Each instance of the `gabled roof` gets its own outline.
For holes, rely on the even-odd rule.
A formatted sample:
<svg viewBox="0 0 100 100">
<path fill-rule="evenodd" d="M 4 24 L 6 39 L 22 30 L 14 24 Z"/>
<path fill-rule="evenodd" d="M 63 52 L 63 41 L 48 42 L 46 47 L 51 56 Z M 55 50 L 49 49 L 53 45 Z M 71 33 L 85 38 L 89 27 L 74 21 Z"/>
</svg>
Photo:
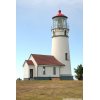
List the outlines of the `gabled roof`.
<svg viewBox="0 0 100 100">
<path fill-rule="evenodd" d="M 25 60 L 25 62 L 29 65 L 34 65 L 32 61 L 33 60 Z"/>
<path fill-rule="evenodd" d="M 38 65 L 48 65 L 61 66 L 66 66 L 64 64 L 60 62 L 53 56 L 49 55 L 45 55 L 35 54 L 31 54 L 32 56 L 35 60 Z"/>
</svg>

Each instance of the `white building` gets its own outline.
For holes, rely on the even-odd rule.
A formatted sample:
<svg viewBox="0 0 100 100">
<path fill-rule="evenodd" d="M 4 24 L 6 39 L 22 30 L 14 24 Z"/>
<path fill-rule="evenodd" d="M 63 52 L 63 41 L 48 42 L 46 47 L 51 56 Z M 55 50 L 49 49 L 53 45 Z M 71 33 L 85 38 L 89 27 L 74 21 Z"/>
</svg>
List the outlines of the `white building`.
<svg viewBox="0 0 100 100">
<path fill-rule="evenodd" d="M 73 78 L 72 74 L 71 73 L 70 55 L 69 47 L 69 43 L 68 39 L 69 39 L 68 33 L 69 31 L 67 23 L 67 16 L 66 16 L 60 12 L 62 11 L 60 10 L 59 10 L 57 15 L 52 18 L 53 20 L 52 37 L 52 48 L 51 55 L 45 55 L 35 54 L 31 54 L 28 60 L 25 60 L 24 65 L 23 63 L 24 73 L 24 79 L 29 79 L 27 80 L 31 79 L 42 80 L 42 79 L 44 80 L 48 79 L 49 80 L 53 78 L 58 78 L 64 80 L 72 80 Z"/>
</svg>

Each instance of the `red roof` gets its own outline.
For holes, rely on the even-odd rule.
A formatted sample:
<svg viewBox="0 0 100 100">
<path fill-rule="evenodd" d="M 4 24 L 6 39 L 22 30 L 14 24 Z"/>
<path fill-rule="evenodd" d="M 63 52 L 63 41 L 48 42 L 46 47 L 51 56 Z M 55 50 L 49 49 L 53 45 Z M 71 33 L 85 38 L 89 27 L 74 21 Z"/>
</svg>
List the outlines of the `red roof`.
<svg viewBox="0 0 100 100">
<path fill-rule="evenodd" d="M 55 16 L 52 18 L 59 17 L 63 17 L 67 18 L 67 16 L 66 16 L 63 14 L 62 14 L 61 10 L 59 10 L 56 16 Z"/>
<path fill-rule="evenodd" d="M 65 66 L 65 65 L 58 61 L 54 56 L 48 55 L 44 55 L 32 54 L 33 58 L 34 58 L 38 65 L 50 65 L 61 66 Z"/>
<path fill-rule="evenodd" d="M 24 60 L 26 61 L 28 65 L 34 65 L 32 61 L 33 60 Z"/>
</svg>

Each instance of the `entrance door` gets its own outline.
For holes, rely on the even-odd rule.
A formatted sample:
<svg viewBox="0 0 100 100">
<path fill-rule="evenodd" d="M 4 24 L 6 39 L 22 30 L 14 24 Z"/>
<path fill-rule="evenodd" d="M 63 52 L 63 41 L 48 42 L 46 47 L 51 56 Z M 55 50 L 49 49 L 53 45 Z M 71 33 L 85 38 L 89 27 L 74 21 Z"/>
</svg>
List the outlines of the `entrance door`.
<svg viewBox="0 0 100 100">
<path fill-rule="evenodd" d="M 33 78 L 33 69 L 30 69 L 30 78 Z"/>
</svg>

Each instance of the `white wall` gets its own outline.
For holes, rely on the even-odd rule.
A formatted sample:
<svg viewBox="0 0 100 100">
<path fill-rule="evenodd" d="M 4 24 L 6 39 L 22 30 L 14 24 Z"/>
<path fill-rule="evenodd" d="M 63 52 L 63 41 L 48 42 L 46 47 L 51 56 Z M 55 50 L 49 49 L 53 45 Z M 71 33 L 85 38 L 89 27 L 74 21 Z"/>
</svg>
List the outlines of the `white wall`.
<svg viewBox="0 0 100 100">
<path fill-rule="evenodd" d="M 34 67 L 34 77 L 37 77 L 37 66 L 38 66 L 35 60 L 32 56 L 32 54 L 29 58 L 29 60 L 33 60 L 31 61 L 33 62 L 35 66 Z"/>
<path fill-rule="evenodd" d="M 45 65 L 45 69 L 46 73 L 47 74 L 43 75 L 43 65 L 39 65 L 41 66 L 38 66 L 38 77 L 59 77 L 59 67 L 56 67 L 56 75 L 53 75 L 53 67 L 52 66 L 48 66 L 46 67 Z"/>
<path fill-rule="evenodd" d="M 33 69 L 33 77 L 35 76 L 35 72 L 34 68 L 35 69 L 33 65 L 28 65 L 25 61 L 24 67 L 23 65 L 24 71 L 24 78 L 30 78 L 30 69 Z"/>
<path fill-rule="evenodd" d="M 70 57 L 69 44 L 68 37 L 60 36 L 58 35 L 64 35 L 64 30 L 55 30 L 55 35 L 60 37 L 53 37 L 52 40 L 52 49 L 51 54 L 58 60 L 64 64 L 65 64 L 65 67 L 61 68 L 60 71 L 61 74 L 67 74 L 65 75 L 70 74 L 71 76 L 71 70 Z M 65 60 L 65 53 L 68 53 L 68 60 Z"/>
<path fill-rule="evenodd" d="M 26 62 L 25 63 L 23 67 L 24 71 L 24 78 L 29 78 L 29 68 Z"/>
<path fill-rule="evenodd" d="M 68 35 L 67 30 L 65 28 L 64 30 L 60 29 L 61 30 L 57 29 L 52 30 L 54 31 L 56 36 L 59 35 L 65 35 L 64 31 L 66 30 L 66 35 Z M 53 37 L 53 32 L 52 35 Z"/>
</svg>

